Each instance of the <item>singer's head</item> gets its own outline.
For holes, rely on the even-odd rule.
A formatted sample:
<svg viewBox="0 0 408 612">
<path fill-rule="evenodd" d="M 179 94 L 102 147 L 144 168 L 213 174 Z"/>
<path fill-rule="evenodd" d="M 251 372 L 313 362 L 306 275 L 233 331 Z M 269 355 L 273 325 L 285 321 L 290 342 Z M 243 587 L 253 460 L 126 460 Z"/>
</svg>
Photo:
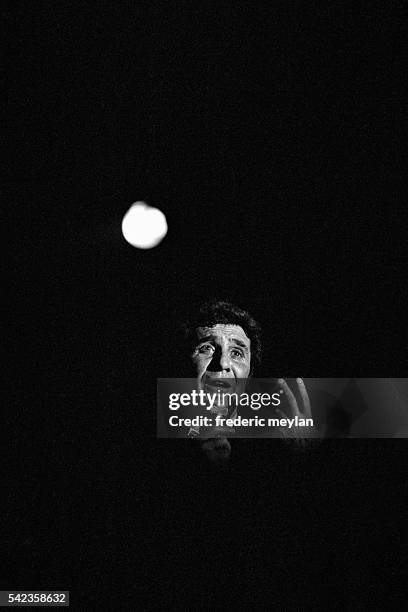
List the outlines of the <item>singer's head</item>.
<svg viewBox="0 0 408 612">
<path fill-rule="evenodd" d="M 195 376 L 207 383 L 216 382 L 221 385 L 223 381 L 227 388 L 228 380 L 233 381 L 250 377 L 259 365 L 261 357 L 261 330 L 259 325 L 248 312 L 226 301 L 213 300 L 203 304 L 190 320 L 184 327 L 184 335 L 186 342 L 186 350 L 189 355 Z"/>
</svg>

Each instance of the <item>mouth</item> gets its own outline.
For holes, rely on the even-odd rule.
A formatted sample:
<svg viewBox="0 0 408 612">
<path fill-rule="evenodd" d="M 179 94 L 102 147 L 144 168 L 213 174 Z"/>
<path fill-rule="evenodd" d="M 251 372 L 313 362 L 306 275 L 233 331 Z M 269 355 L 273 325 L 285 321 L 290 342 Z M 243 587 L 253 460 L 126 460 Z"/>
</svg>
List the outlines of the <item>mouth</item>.
<svg viewBox="0 0 408 612">
<path fill-rule="evenodd" d="M 208 379 L 208 377 L 205 381 L 205 385 L 214 388 L 228 389 L 232 388 L 232 384 L 231 384 L 224 379 Z"/>
</svg>

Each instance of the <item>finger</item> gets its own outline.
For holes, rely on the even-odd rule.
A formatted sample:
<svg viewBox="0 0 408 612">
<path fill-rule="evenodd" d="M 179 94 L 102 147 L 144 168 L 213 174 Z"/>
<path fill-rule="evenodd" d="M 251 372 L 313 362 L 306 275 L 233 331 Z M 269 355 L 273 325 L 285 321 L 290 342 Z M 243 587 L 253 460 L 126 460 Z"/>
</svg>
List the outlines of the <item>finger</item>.
<svg viewBox="0 0 408 612">
<path fill-rule="evenodd" d="M 290 408 L 291 408 L 295 416 L 296 415 L 300 415 L 300 413 L 296 399 L 293 393 L 284 379 L 279 379 L 278 383 L 282 388 L 288 400 Z"/>
<path fill-rule="evenodd" d="M 297 378 L 296 380 L 302 400 L 303 404 L 303 411 L 305 415 L 305 416 L 310 417 L 312 416 L 311 411 L 311 406 L 309 398 L 304 381 L 301 378 Z"/>
<path fill-rule="evenodd" d="M 281 426 L 280 429 L 283 438 L 290 438 L 294 437 L 294 433 L 293 430 L 283 426 Z M 276 410 L 275 408 L 275 412 L 279 417 L 279 418 L 287 420 L 288 416 L 281 410 L 277 408 Z"/>
<path fill-rule="evenodd" d="M 231 453 L 231 446 L 229 442 L 225 437 L 221 439 L 215 439 L 209 440 L 202 444 L 202 448 L 206 453 L 207 456 L 210 461 L 217 464 L 222 463 L 228 460 Z"/>
</svg>

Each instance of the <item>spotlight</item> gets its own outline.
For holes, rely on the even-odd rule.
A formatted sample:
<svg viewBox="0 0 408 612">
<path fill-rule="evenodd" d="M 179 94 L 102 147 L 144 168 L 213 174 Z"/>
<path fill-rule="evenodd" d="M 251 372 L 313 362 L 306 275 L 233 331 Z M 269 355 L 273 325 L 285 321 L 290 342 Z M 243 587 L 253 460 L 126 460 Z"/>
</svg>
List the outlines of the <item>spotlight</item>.
<svg viewBox="0 0 408 612">
<path fill-rule="evenodd" d="M 122 219 L 122 232 L 125 239 L 128 243 L 137 248 L 144 249 L 149 249 L 158 245 L 167 233 L 168 228 L 166 218 L 164 214 L 159 209 L 151 207 L 144 202 L 134 202 Z"/>
</svg>

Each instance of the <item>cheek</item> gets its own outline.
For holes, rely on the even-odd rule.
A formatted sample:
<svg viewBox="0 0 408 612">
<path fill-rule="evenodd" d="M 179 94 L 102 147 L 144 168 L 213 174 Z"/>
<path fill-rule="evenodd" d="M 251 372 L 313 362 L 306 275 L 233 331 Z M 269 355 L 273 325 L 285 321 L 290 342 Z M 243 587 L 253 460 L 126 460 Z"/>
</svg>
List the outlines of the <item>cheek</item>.
<svg viewBox="0 0 408 612">
<path fill-rule="evenodd" d="M 207 358 L 203 356 L 195 356 L 197 357 L 193 357 L 192 362 L 194 367 L 197 374 L 199 374 L 206 371 L 207 367 L 208 364 L 210 360 Z"/>
<path fill-rule="evenodd" d="M 250 365 L 247 363 L 242 363 L 238 365 L 236 369 L 237 374 L 239 374 L 239 378 L 247 378 L 250 372 Z"/>
</svg>

